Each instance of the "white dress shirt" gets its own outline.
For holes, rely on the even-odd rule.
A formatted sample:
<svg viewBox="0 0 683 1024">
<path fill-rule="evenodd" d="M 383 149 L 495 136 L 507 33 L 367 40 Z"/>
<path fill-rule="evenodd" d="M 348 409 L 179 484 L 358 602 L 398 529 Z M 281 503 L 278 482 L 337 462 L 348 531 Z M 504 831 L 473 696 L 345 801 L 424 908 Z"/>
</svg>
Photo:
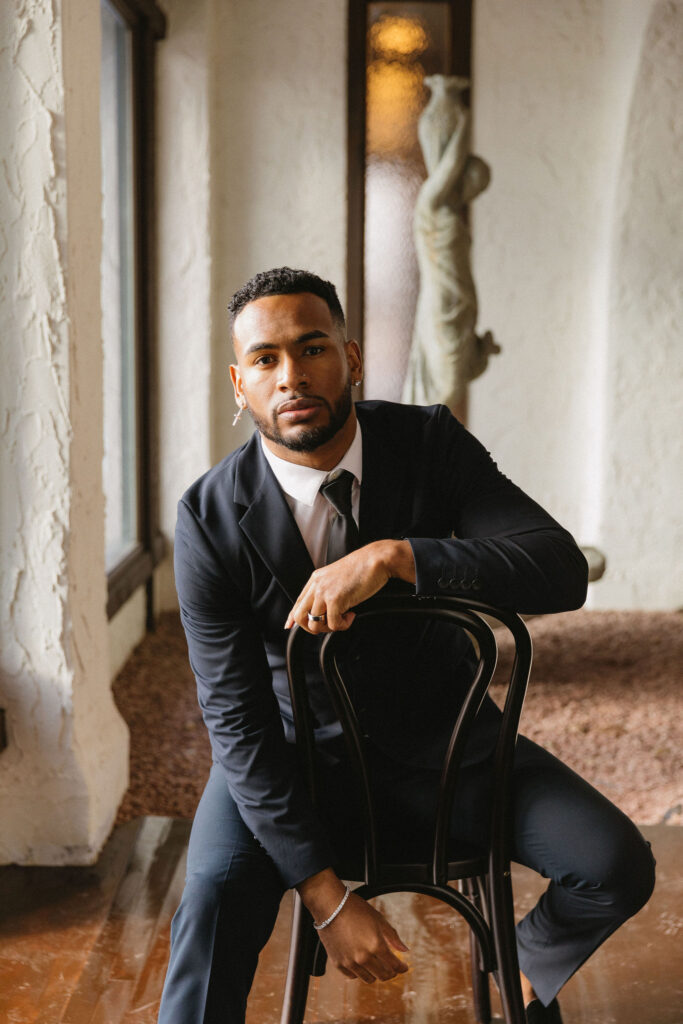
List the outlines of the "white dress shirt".
<svg viewBox="0 0 683 1024">
<path fill-rule="evenodd" d="M 320 492 L 321 485 L 339 475 L 342 470 L 349 470 L 354 476 L 352 491 L 352 512 L 357 525 L 359 521 L 360 487 L 362 476 L 362 442 L 360 426 L 357 422 L 354 438 L 348 450 L 338 464 L 329 472 L 290 462 L 277 456 L 266 446 L 262 436 L 261 441 L 264 454 L 284 494 L 314 565 L 316 569 L 325 563 L 330 524 L 336 513 L 330 504 Z"/>
</svg>

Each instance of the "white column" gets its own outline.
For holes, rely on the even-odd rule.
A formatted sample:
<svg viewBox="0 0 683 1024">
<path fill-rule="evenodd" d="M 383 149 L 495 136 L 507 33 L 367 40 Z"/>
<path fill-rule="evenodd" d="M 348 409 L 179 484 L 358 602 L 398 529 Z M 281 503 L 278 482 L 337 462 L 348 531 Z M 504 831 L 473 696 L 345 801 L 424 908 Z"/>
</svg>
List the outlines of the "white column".
<svg viewBox="0 0 683 1024">
<path fill-rule="evenodd" d="M 7 3 L 0 7 L 0 30 L 4 51 L 0 67 L 0 103 L 2 107 L 0 198 L 0 338 L 3 372 L 0 376 L 2 399 L 0 583 L 0 706 L 6 710 L 9 744 L 0 757 L 0 863 L 80 864 L 93 862 L 106 839 L 127 784 L 128 732 L 113 703 L 109 683 L 104 556 L 104 510 L 101 480 L 102 412 L 100 304 L 99 5 L 69 0 L 35 0 L 31 4 Z"/>
</svg>

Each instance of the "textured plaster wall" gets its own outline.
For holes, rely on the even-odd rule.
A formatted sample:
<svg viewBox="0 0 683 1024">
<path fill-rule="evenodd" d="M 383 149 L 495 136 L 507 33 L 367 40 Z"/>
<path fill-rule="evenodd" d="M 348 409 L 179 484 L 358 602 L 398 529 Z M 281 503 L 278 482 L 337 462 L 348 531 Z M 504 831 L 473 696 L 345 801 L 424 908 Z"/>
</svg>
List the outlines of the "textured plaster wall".
<svg viewBox="0 0 683 1024">
<path fill-rule="evenodd" d="M 680 245 L 672 238 L 675 166 L 680 168 L 680 68 L 673 39 L 660 30 L 658 44 L 652 43 L 652 20 L 671 28 L 680 15 L 679 1 L 605 0 L 593 3 L 481 0 L 475 6 L 474 99 L 475 148 L 493 165 L 493 183 L 474 208 L 474 262 L 481 303 L 480 322 L 493 329 L 504 351 L 470 390 L 470 426 L 494 451 L 502 467 L 568 525 L 582 542 L 598 544 L 608 557 L 608 574 L 590 590 L 591 604 L 606 607 L 672 607 L 681 603 L 680 578 L 662 568 L 679 562 L 680 539 L 675 528 L 674 465 L 680 432 L 670 428 L 678 418 L 674 389 L 681 372 L 679 282 Z M 654 543 L 643 527 L 659 519 L 663 527 Z M 640 81 L 648 77 L 647 99 Z"/>
<path fill-rule="evenodd" d="M 100 166 L 99 161 L 99 10 L 70 0 L 37 0 L 31 3 L 7 3 L 0 6 L 0 92 L 4 130 L 0 138 L 0 330 L 2 353 L 0 592 L 2 651 L 0 658 L 0 705 L 7 710 L 9 746 L 0 756 L 0 862 L 41 863 L 86 863 L 94 860 L 110 828 L 127 781 L 127 731 L 112 702 L 109 684 L 103 553 L 103 500 L 101 488 L 101 389 L 92 384 L 101 378 L 99 275 Z"/>
</svg>

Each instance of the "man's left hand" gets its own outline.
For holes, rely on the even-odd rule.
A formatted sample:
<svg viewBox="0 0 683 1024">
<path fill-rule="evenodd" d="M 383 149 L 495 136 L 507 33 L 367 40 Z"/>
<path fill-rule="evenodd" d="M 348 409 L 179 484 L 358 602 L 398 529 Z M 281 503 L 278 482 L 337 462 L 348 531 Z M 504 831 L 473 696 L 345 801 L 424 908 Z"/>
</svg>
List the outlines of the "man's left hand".
<svg viewBox="0 0 683 1024">
<path fill-rule="evenodd" d="M 315 570 L 297 599 L 284 626 L 288 629 L 297 624 L 313 635 L 349 629 L 355 616 L 350 609 L 373 596 L 394 576 L 415 583 L 415 569 L 411 546 L 407 541 L 381 540 L 365 545 L 334 562 Z M 308 618 L 312 616 L 325 616 L 318 622 Z"/>
</svg>

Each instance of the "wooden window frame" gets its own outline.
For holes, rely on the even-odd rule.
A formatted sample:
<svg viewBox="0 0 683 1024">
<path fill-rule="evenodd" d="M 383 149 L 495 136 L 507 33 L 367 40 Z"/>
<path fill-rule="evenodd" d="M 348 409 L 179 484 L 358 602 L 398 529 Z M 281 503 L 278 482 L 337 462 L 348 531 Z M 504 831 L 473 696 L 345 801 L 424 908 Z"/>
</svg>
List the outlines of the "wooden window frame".
<svg viewBox="0 0 683 1024">
<path fill-rule="evenodd" d="M 365 232 L 366 121 L 366 60 L 367 12 L 370 0 L 348 0 L 347 119 L 347 180 L 348 184 L 347 227 L 346 302 L 349 336 L 362 339 L 364 330 Z M 472 26 L 472 0 L 446 0 L 450 7 L 451 19 L 450 74 L 471 78 Z M 431 0 L 412 0 L 416 7 Z"/>
<path fill-rule="evenodd" d="M 153 594 L 153 570 L 165 555 L 166 545 L 159 526 L 158 415 L 158 381 L 156 358 L 156 318 L 157 298 L 155 198 L 155 45 L 166 33 L 166 17 L 153 0 L 109 0 L 110 5 L 117 11 L 130 29 L 132 36 L 133 178 L 135 278 L 135 363 L 136 375 L 135 396 L 137 443 L 137 515 L 138 541 L 135 547 L 107 573 L 107 615 L 110 620 L 139 587 L 146 586 L 146 626 L 151 629 L 154 623 Z"/>
</svg>

